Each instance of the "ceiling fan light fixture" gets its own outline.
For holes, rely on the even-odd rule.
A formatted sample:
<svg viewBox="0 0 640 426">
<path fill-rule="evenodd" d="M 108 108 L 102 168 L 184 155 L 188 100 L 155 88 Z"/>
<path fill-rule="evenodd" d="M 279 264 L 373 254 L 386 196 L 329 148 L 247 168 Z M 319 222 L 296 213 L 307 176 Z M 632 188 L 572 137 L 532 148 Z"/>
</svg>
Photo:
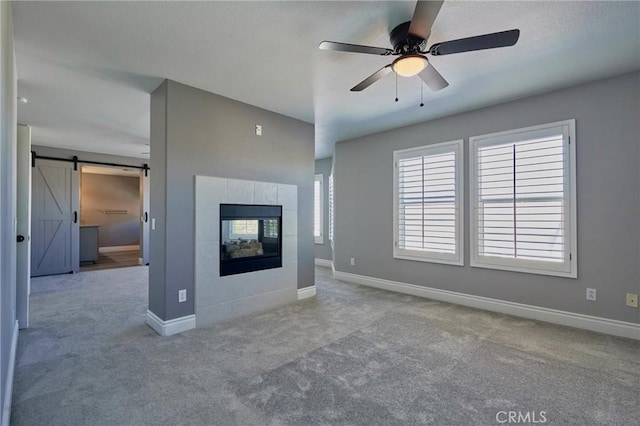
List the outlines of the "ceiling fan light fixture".
<svg viewBox="0 0 640 426">
<path fill-rule="evenodd" d="M 392 67 L 393 71 L 397 74 L 404 77 L 410 77 L 414 76 L 418 74 L 427 67 L 428 63 L 427 59 L 421 55 L 408 55 L 400 57 L 393 62 Z"/>
</svg>

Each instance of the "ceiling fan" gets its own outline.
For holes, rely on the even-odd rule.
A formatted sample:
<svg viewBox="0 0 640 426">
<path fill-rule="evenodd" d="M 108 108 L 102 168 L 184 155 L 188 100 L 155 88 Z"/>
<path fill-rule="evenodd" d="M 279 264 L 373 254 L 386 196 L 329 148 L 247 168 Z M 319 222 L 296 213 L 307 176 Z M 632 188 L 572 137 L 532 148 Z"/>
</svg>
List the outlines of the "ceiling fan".
<svg viewBox="0 0 640 426">
<path fill-rule="evenodd" d="M 360 53 L 387 56 L 400 56 L 391 63 L 380 69 L 353 87 L 350 91 L 362 91 L 393 71 L 398 75 L 405 77 L 409 77 L 417 75 L 434 91 L 440 90 L 450 85 L 427 59 L 426 55 L 438 56 L 480 50 L 512 46 L 518 41 L 520 30 L 516 29 L 443 42 L 434 44 L 425 50 L 432 26 L 444 1 L 425 1 L 419 0 L 416 5 L 412 19 L 397 26 L 390 32 L 390 38 L 393 49 L 327 41 L 323 41 L 318 47 L 323 50 Z"/>
</svg>

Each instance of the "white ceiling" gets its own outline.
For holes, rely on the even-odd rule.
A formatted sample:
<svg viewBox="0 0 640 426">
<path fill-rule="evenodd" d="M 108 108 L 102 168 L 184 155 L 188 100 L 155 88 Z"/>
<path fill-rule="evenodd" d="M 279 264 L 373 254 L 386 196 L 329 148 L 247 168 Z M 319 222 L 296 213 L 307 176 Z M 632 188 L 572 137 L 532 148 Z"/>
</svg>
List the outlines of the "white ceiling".
<svg viewBox="0 0 640 426">
<path fill-rule="evenodd" d="M 145 158 L 149 141 L 149 94 L 164 77 L 315 124 L 317 159 L 332 155 L 334 142 L 589 81 L 640 69 L 640 2 L 469 2 L 449 1 L 444 4 L 433 27 L 430 43 L 516 28 L 521 30 L 520 40 L 515 47 L 437 57 L 431 61 L 451 85 L 437 94 L 424 87 L 425 108 L 420 108 L 420 83 L 417 77 L 399 80 L 399 102 L 395 104 L 395 75 L 390 75 L 361 93 L 352 93 L 348 89 L 392 60 L 387 57 L 317 50 L 319 42 L 326 40 L 389 47 L 388 34 L 395 25 L 411 19 L 415 1 L 363 2 L 292 1 L 284 2 L 15 2 L 13 6 L 19 94 L 30 102 L 18 105 L 19 122 L 31 125 L 34 144 Z"/>
</svg>

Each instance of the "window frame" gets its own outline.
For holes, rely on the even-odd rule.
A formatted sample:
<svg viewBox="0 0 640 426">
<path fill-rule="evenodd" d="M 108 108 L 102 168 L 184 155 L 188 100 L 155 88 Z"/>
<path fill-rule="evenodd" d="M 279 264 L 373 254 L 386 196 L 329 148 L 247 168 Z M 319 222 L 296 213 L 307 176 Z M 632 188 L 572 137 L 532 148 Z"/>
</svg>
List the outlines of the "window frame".
<svg viewBox="0 0 640 426">
<path fill-rule="evenodd" d="M 239 222 L 244 221 L 245 232 L 248 226 L 246 222 L 253 221 L 258 222 L 258 219 L 234 219 L 229 229 L 229 239 L 252 239 L 258 237 L 258 225 L 256 225 L 256 233 L 235 233 L 235 227 Z"/>
<path fill-rule="evenodd" d="M 334 178 L 333 173 L 329 175 L 328 182 L 328 216 L 329 214 L 328 221 L 328 239 L 332 244 L 334 240 L 334 229 L 335 225 L 334 220 L 335 198 Z"/>
<path fill-rule="evenodd" d="M 562 121 L 470 137 L 469 142 L 470 166 L 469 164 L 470 206 L 472 213 L 470 228 L 470 266 L 475 267 L 571 278 L 577 278 L 577 229 L 576 152 L 575 119 Z M 565 224 L 563 228 L 564 233 L 565 261 L 561 263 L 525 259 L 505 258 L 494 256 L 483 256 L 479 254 L 479 230 L 478 221 L 479 217 L 478 196 L 478 164 L 477 157 L 480 147 L 502 144 L 506 142 L 516 142 L 528 140 L 535 138 L 535 134 L 542 134 L 553 131 L 559 128 L 562 132 L 563 138 L 563 169 L 565 178 L 563 182 L 563 207 L 566 212 L 563 217 Z"/>
<path fill-rule="evenodd" d="M 460 266 L 464 266 L 464 145 L 464 141 L 460 139 L 451 141 L 394 151 L 393 158 L 393 257 L 399 259 Z M 453 151 L 455 155 L 455 208 L 456 214 L 455 225 L 456 239 L 455 237 L 456 249 L 455 254 L 441 253 L 429 251 L 404 249 L 398 247 L 400 237 L 399 226 L 399 171 L 398 162 L 403 159 L 442 154 Z"/>
<path fill-rule="evenodd" d="M 323 222 L 324 218 L 323 210 L 324 206 L 323 174 L 315 174 L 314 179 L 314 228 L 313 232 L 315 244 L 324 244 Z M 319 204 L 318 208 L 319 220 L 319 235 L 315 235 L 315 217 L 316 211 L 315 198 L 315 188 L 316 182 L 319 182 Z"/>
</svg>

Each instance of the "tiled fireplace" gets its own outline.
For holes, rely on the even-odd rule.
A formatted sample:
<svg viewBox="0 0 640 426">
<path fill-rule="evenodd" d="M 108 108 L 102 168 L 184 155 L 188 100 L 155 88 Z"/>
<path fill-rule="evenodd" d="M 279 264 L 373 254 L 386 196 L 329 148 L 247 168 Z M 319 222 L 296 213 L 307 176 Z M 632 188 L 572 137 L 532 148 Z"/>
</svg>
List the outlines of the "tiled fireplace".
<svg viewBox="0 0 640 426">
<path fill-rule="evenodd" d="M 202 176 L 195 176 L 195 202 L 196 206 L 195 229 L 195 304 L 196 326 L 207 326 L 223 320 L 265 310 L 297 300 L 297 187 L 293 185 Z"/>
</svg>

